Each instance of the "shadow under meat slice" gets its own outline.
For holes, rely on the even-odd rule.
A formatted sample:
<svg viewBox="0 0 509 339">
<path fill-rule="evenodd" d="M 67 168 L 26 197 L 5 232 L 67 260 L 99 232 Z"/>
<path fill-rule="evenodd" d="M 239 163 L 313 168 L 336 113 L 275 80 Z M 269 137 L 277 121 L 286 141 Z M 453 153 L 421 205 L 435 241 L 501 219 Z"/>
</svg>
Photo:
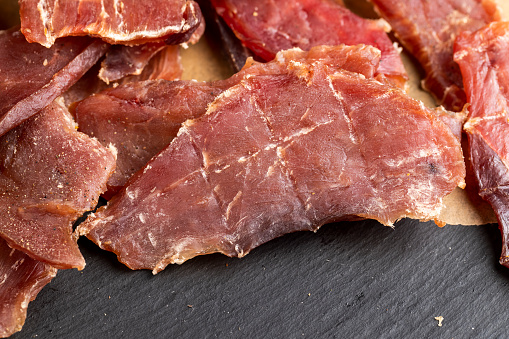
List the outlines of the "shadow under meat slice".
<svg viewBox="0 0 509 339">
<path fill-rule="evenodd" d="M 38 44 L 29 44 L 18 29 L 14 28 L 9 30 L 0 32 L 0 79 L 1 86 L 0 97 L 0 136 L 32 116 L 48 105 L 57 97 L 66 91 L 92 67 L 106 51 L 108 46 L 102 41 L 85 37 L 80 37 L 59 39 L 51 48 L 46 48 Z"/>
<path fill-rule="evenodd" d="M 439 104 L 452 111 L 461 111 L 466 101 L 461 74 L 458 66 L 453 59 L 453 45 L 458 34 L 464 31 L 475 31 L 492 21 L 501 19 L 494 0 L 429 0 L 425 1 L 417 0 L 398 1 L 388 0 L 370 0 L 375 6 L 378 13 L 389 22 L 397 38 L 417 59 L 426 72 L 426 77 L 422 83 L 423 88 L 431 93 Z"/>
<path fill-rule="evenodd" d="M 0 238 L 0 276 L 2 279 L 0 282 L 0 337 L 5 338 L 21 330 L 26 318 L 28 303 L 34 299 L 42 288 L 49 283 L 56 274 L 57 270 L 51 266 L 31 258 L 24 253 L 20 251 L 10 248 L 4 240 Z"/>
<path fill-rule="evenodd" d="M 106 189 L 106 181 L 114 170 L 115 162 L 115 155 L 99 143 L 86 135 L 76 131 L 74 121 L 58 99 L 39 113 L 0 138 L 0 203 L 3 213 L 0 214 L 0 234 L 13 248 L 23 251 L 33 258 L 48 263 L 57 268 L 84 268 L 85 262 L 76 243 L 77 239 L 72 230 L 73 223 L 85 212 L 92 209 L 96 206 L 99 196 Z"/>
<path fill-rule="evenodd" d="M 197 118 L 205 113 L 209 104 L 221 93 L 246 78 L 255 74 L 275 74 L 283 72 L 289 65 L 288 60 L 293 59 L 296 64 L 299 59 L 308 59 L 307 63 L 319 58 L 321 62 L 326 62 L 332 67 L 345 69 L 363 74 L 367 77 L 373 77 L 381 55 L 373 46 L 314 47 L 308 54 L 298 50 L 291 50 L 280 53 L 278 58 L 266 64 L 249 61 L 243 70 L 226 80 L 207 82 L 185 81 L 151 81 L 130 83 L 93 95 L 76 105 L 75 114 L 80 131 L 98 139 L 105 146 L 114 145 L 118 151 L 116 171 L 108 181 L 108 191 L 104 197 L 109 198 L 125 185 L 128 179 L 173 140 L 182 124 L 185 120 Z"/>
<path fill-rule="evenodd" d="M 459 141 L 432 111 L 400 90 L 360 74 L 336 69 L 329 53 L 322 49 L 325 62 L 321 62 L 316 49 L 313 58 L 285 59 L 285 53 L 278 54 L 275 60 L 286 60 L 286 68 L 280 67 L 278 72 L 259 72 L 243 77 L 239 83 L 221 94 L 201 118 L 185 122 L 175 139 L 130 180 L 127 186 L 107 204 L 78 227 L 79 234 L 85 234 L 102 248 L 115 252 L 121 262 L 133 269 L 151 269 L 155 274 L 171 263 L 181 263 L 197 255 L 218 252 L 231 256 L 243 256 L 256 246 L 286 233 L 302 230 L 315 230 L 329 221 L 371 218 L 390 226 L 400 218 L 409 217 L 426 220 L 437 219 L 442 205 L 442 198 L 463 182 L 465 170 Z"/>
<path fill-rule="evenodd" d="M 397 49 L 386 33 L 390 28 L 385 21 L 364 19 L 332 0 L 311 0 L 283 1 L 265 0 L 261 1 L 239 0 L 210 0 L 217 12 L 225 21 L 243 43 L 247 47 L 264 60 L 272 60 L 277 52 L 295 47 L 307 50 L 314 46 L 321 45 L 337 45 L 341 44 L 352 45 L 362 44 L 371 45 L 381 50 L 382 56 L 377 73 L 382 74 L 398 86 L 403 88 L 408 77 Z"/>
<path fill-rule="evenodd" d="M 454 56 L 460 67 L 463 76 L 465 89 L 469 104 L 469 115 L 464 127 L 468 137 L 469 145 L 469 155 L 478 184 L 480 196 L 491 204 L 497 216 L 502 237 L 502 251 L 500 263 L 509 268 L 509 121 L 509 22 L 494 22 L 474 33 L 464 33 L 459 36 L 456 42 Z"/>
</svg>

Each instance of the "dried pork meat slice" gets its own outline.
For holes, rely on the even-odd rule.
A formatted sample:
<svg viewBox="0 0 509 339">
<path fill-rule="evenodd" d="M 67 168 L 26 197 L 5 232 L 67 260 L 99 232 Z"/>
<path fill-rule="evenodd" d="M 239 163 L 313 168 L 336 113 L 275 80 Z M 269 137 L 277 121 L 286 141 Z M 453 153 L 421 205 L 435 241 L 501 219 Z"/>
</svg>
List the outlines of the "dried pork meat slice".
<svg viewBox="0 0 509 339">
<path fill-rule="evenodd" d="M 60 39 L 49 49 L 37 44 L 29 44 L 18 29 L 12 29 L 7 31 L 0 31 L 0 86 L 0 136 L 41 110 L 69 88 L 89 70 L 107 50 L 108 46 L 102 41 L 85 37 L 66 38 Z"/>
<path fill-rule="evenodd" d="M 88 35 L 101 38 L 110 44 L 121 44 L 134 45 L 149 42 L 164 41 L 169 44 L 178 44 L 188 41 L 200 25 L 202 19 L 199 7 L 194 1 L 180 0 L 120 0 L 19 0 L 21 23 L 21 30 L 29 42 L 37 42 L 47 47 L 51 46 L 57 38 L 67 36 L 79 36 Z"/>
<path fill-rule="evenodd" d="M 179 48 L 177 45 L 167 45 L 147 62 L 140 74 L 130 75 L 126 75 L 119 79 L 108 84 L 99 78 L 100 71 L 106 69 L 98 64 L 93 67 L 68 90 L 62 95 L 64 99 L 66 106 L 72 110 L 76 103 L 85 99 L 96 93 L 124 84 L 135 82 L 140 82 L 146 80 L 154 80 L 158 79 L 171 80 L 175 80 L 180 79 L 183 73 Z M 109 70 L 117 74 L 124 71 L 118 69 L 114 71 L 110 67 Z"/>
<path fill-rule="evenodd" d="M 171 144 L 152 160 L 130 180 L 129 184 L 104 207 L 78 227 L 80 234 L 85 234 L 103 248 L 115 252 L 121 262 L 134 269 L 150 269 L 157 273 L 170 263 L 180 263 L 197 255 L 218 252 L 231 256 L 243 256 L 256 246 L 286 233 L 301 230 L 315 230 L 325 223 L 337 220 L 359 218 L 373 218 L 389 226 L 399 218 L 410 217 L 427 220 L 437 218 L 443 197 L 464 181 L 465 169 L 459 142 L 435 113 L 400 90 L 359 74 L 335 69 L 317 59 L 287 60 L 287 69 L 278 73 L 253 73 L 220 95 L 201 118 L 187 121 Z"/>
<path fill-rule="evenodd" d="M 0 284 L 0 337 L 5 338 L 21 330 L 26 318 L 28 303 L 34 299 L 42 288 L 49 283 L 56 274 L 57 270 L 49 265 L 33 259 L 20 251 L 10 248 L 4 240 L 0 238 L 0 275 L 2 278 Z"/>
<path fill-rule="evenodd" d="M 509 22 L 497 22 L 489 25 L 472 34 L 466 33 L 460 35 L 456 41 L 454 57 L 460 67 L 469 104 L 469 116 L 464 128 L 467 134 L 469 143 L 469 156 L 479 188 L 479 195 L 491 204 L 497 216 L 502 237 L 502 251 L 500 263 L 509 268 L 509 138 Z"/>
<path fill-rule="evenodd" d="M 48 263 L 57 268 L 83 268 L 85 264 L 72 231 L 72 225 L 84 212 L 95 208 L 99 195 L 106 189 L 106 181 L 114 170 L 115 156 L 98 142 L 75 130 L 75 124 L 67 110 L 58 102 L 54 102 L 41 112 L 0 138 L 0 203 L 2 210 L 0 217 L 0 236 L 4 238 L 11 247 L 23 251 L 33 258 Z"/>
<path fill-rule="evenodd" d="M 115 45 L 110 48 L 101 64 L 101 68 L 99 72 L 99 78 L 107 83 L 121 79 L 129 75 L 136 75 L 140 74 L 153 56 L 163 49 L 165 45 L 162 41 L 158 43 L 149 43 L 135 46 Z"/>
<path fill-rule="evenodd" d="M 207 83 L 192 81 L 152 81 L 131 83 L 91 96 L 76 105 L 75 114 L 80 131 L 97 138 L 104 146 L 114 145 L 118 151 L 116 171 L 108 182 L 108 193 L 104 196 L 108 198 L 119 190 L 135 172 L 142 168 L 150 159 L 168 145 L 176 135 L 182 123 L 188 119 L 197 118 L 205 113 L 208 105 L 223 91 L 240 82 L 245 77 L 256 73 L 271 74 L 281 73 L 286 68 L 290 58 L 296 62 L 300 59 L 319 59 L 337 68 L 342 68 L 363 74 L 367 77 L 372 77 L 377 67 L 380 56 L 379 51 L 372 46 L 314 47 L 308 54 L 298 50 L 291 50 L 280 53 L 274 61 L 264 64 L 250 61 L 244 70 L 227 80 Z"/>
<path fill-rule="evenodd" d="M 248 0 L 211 0 L 218 13 L 232 29 L 240 40 L 258 56 L 265 60 L 272 60 L 278 51 L 298 47 L 305 50 L 317 45 L 334 45 L 345 44 L 349 45 L 364 44 L 371 45 L 381 50 L 382 56 L 378 72 L 390 78 L 399 86 L 403 86 L 407 79 L 407 75 L 397 49 L 390 40 L 385 31 L 389 28 L 385 22 L 381 20 L 376 21 L 364 19 L 358 16 L 331 0 L 312 0 L 282 1 L 266 0 L 253 2 Z"/>
<path fill-rule="evenodd" d="M 461 111 L 466 101 L 461 74 L 457 64 L 453 61 L 453 46 L 456 36 L 463 31 L 474 31 L 494 20 L 498 20 L 500 15 L 493 0 L 430 0 L 426 1 L 418 0 L 399 1 L 391 0 L 370 0 L 375 6 L 380 15 L 389 22 L 396 36 L 403 45 L 415 56 L 426 72 L 426 76 L 421 85 L 434 96 L 438 104 L 451 111 Z"/>
</svg>

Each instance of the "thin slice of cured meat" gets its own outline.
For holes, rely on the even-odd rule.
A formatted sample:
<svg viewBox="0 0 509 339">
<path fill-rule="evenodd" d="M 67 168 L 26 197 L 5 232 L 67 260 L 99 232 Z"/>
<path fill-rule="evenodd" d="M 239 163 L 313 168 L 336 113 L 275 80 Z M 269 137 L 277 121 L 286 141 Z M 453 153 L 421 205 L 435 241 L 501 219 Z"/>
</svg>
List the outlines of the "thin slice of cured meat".
<svg viewBox="0 0 509 339">
<path fill-rule="evenodd" d="M 0 277 L 3 277 L 0 281 L 0 337 L 5 338 L 21 330 L 26 318 L 28 303 L 34 299 L 43 287 L 49 283 L 56 274 L 57 270 L 49 265 L 33 259 L 20 251 L 10 248 L 4 240 L 0 238 Z"/>
<path fill-rule="evenodd" d="M 14 28 L 7 31 L 0 31 L 0 86 L 0 136 L 32 116 L 48 105 L 57 97 L 63 93 L 87 72 L 107 50 L 107 44 L 99 40 L 85 37 L 65 38 L 59 40 L 49 49 L 37 44 L 29 44 L 18 29 Z"/>
<path fill-rule="evenodd" d="M 491 24 L 473 34 L 467 33 L 461 34 L 456 41 L 454 57 L 460 67 L 469 104 L 469 116 L 464 128 L 468 136 L 469 148 L 469 156 L 479 188 L 479 195 L 491 204 L 497 216 L 502 237 L 502 251 L 500 263 L 509 268 L 509 115 L 509 22 L 498 22 Z"/>
<path fill-rule="evenodd" d="M 315 230 L 327 222 L 371 217 L 389 226 L 401 218 L 408 217 L 426 220 L 438 218 L 444 196 L 463 183 L 465 169 L 459 141 L 432 111 L 400 90 L 356 73 L 335 69 L 332 63 L 301 59 L 296 61 L 286 60 L 287 69 L 276 74 L 252 74 L 220 95 L 201 118 L 187 121 L 169 146 L 154 158 L 132 178 L 128 185 L 103 208 L 78 227 L 80 234 L 85 234 L 103 248 L 115 252 L 121 262 L 134 269 L 150 269 L 157 273 L 170 263 L 180 263 L 197 255 L 218 252 L 231 256 L 242 256 L 258 245 L 287 233 L 302 230 Z"/>
<path fill-rule="evenodd" d="M 101 68 L 99 72 L 99 78 L 107 83 L 121 79 L 129 75 L 137 75 L 141 73 L 152 57 L 164 48 L 165 44 L 161 42 L 159 43 L 149 43 L 135 46 L 115 45 L 110 48 L 101 64 Z"/>
<path fill-rule="evenodd" d="M 80 131 L 96 138 L 105 146 L 114 145 L 118 151 L 116 171 L 108 181 L 108 191 L 105 197 L 109 198 L 125 185 L 129 178 L 172 141 L 182 124 L 186 120 L 199 117 L 205 113 L 209 104 L 223 91 L 240 82 L 246 77 L 255 74 L 279 74 L 287 68 L 287 59 L 293 59 L 295 63 L 300 59 L 311 60 L 318 59 L 336 67 L 364 74 L 367 77 L 373 77 L 380 58 L 380 52 L 370 46 L 313 47 L 308 54 L 296 49 L 283 52 L 273 61 L 266 64 L 261 64 L 251 60 L 241 72 L 234 75 L 230 79 L 210 82 L 182 81 L 152 81 L 129 83 L 94 95 L 80 102 L 75 109 L 75 115 Z"/>
<path fill-rule="evenodd" d="M 105 189 L 107 179 L 114 170 L 115 155 L 96 141 L 77 131 L 71 116 L 61 103 L 56 101 L 36 115 L 0 138 L 0 205 L 2 209 L 0 216 L 0 236 L 4 238 L 11 247 L 23 251 L 33 258 L 48 263 L 57 268 L 83 268 L 85 263 L 76 243 L 76 238 L 72 230 L 72 225 L 84 212 L 92 209 L 96 206 L 99 196 Z"/>
<path fill-rule="evenodd" d="M 163 79 L 166 80 L 176 80 L 181 78 L 183 73 L 183 69 L 178 45 L 166 45 L 154 56 L 153 56 L 143 68 L 140 74 L 136 74 L 128 75 L 120 69 L 107 68 L 112 72 L 117 74 L 122 73 L 123 77 L 108 84 L 99 77 L 100 73 L 106 69 L 101 65 L 97 64 L 93 67 L 68 90 L 62 95 L 64 99 L 66 106 L 72 109 L 74 104 L 85 99 L 94 94 L 120 85 L 147 80 Z M 124 66 L 119 67 L 124 69 Z"/>
<path fill-rule="evenodd" d="M 439 105 L 443 105 L 446 109 L 454 111 L 461 111 L 466 101 L 462 78 L 458 65 L 453 61 L 453 50 L 454 40 L 461 31 L 475 31 L 492 21 L 500 19 L 500 15 L 494 0 L 410 0 L 406 1 L 384 0 L 370 0 L 375 6 L 378 13 L 389 22 L 396 36 L 402 44 L 406 48 L 416 57 L 426 73 L 426 77 L 422 83 L 422 87 L 433 95 Z"/>
<path fill-rule="evenodd" d="M 57 38 L 67 36 L 79 36 L 88 35 L 101 38 L 110 44 L 120 44 L 135 45 L 150 42 L 165 42 L 169 44 L 178 44 L 188 41 L 200 25 L 202 19 L 199 7 L 194 1 L 180 0 L 120 0 L 19 0 L 21 23 L 21 30 L 29 42 L 37 42 L 49 48 Z"/>
<path fill-rule="evenodd" d="M 258 56 L 265 60 L 272 60 L 278 51 L 296 47 L 307 50 L 316 45 L 334 45 L 345 44 L 349 45 L 364 44 L 371 45 L 381 50 L 382 56 L 378 72 L 392 79 L 394 83 L 402 87 L 408 78 L 398 51 L 386 33 L 390 28 L 384 20 L 368 20 L 360 17 L 331 0 L 309 0 L 283 1 L 265 0 L 261 1 L 237 0 L 211 0 L 218 13 L 232 29 L 240 40 Z"/>
</svg>

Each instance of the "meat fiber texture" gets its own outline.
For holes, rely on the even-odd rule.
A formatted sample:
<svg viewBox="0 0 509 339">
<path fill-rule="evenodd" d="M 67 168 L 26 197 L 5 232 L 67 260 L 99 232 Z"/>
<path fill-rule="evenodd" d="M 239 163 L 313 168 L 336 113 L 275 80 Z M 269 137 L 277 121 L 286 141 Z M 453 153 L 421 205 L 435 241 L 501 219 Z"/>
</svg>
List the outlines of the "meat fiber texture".
<svg viewBox="0 0 509 339">
<path fill-rule="evenodd" d="M 370 0 L 375 6 L 377 11 L 392 27 L 394 34 L 406 49 L 416 57 L 426 73 L 426 77 L 422 82 L 422 87 L 433 95 L 437 103 L 452 111 L 461 111 L 466 101 L 461 74 L 458 66 L 453 60 L 453 45 L 458 34 L 464 31 L 475 31 L 492 21 L 500 19 L 500 14 L 494 0 L 429 0 L 425 1 L 417 0 L 398 1 L 392 0 Z"/>
<path fill-rule="evenodd" d="M 199 7 L 194 1 L 180 0 L 120 0 L 19 0 L 21 23 L 21 30 L 29 42 L 36 42 L 50 48 L 57 38 L 67 36 L 79 36 L 88 35 L 101 38 L 107 42 L 113 44 L 137 45 L 149 42 L 165 42 L 169 44 L 179 44 L 188 41 L 199 27 L 202 19 Z"/>
<path fill-rule="evenodd" d="M 265 60 L 272 60 L 277 52 L 295 47 L 307 50 L 314 46 L 321 45 L 334 45 L 345 44 L 349 45 L 364 44 L 371 45 L 381 50 L 382 58 L 378 69 L 378 73 L 385 75 L 399 86 L 403 86 L 408 78 L 398 50 L 385 32 L 391 29 L 384 20 L 370 20 L 359 17 L 332 0 L 309 0 L 283 1 L 265 0 L 261 1 L 239 0 L 211 0 L 218 13 L 232 29 L 240 40 L 259 57 Z"/>
<path fill-rule="evenodd" d="M 115 155 L 96 141 L 77 131 L 71 116 L 60 101 L 53 103 L 38 114 L 0 138 L 0 203 L 2 210 L 0 217 L 0 236 L 6 240 L 11 247 L 27 253 L 32 258 L 48 263 L 57 268 L 83 268 L 86 264 L 77 246 L 77 237 L 73 234 L 72 225 L 84 212 L 95 208 L 100 194 L 106 189 L 106 182 L 114 169 Z"/>
<path fill-rule="evenodd" d="M 464 127 L 468 137 L 469 145 L 469 157 L 478 183 L 480 196 L 491 204 L 497 216 L 502 237 L 502 251 L 500 262 L 509 268 L 509 120 L 509 22 L 495 22 L 474 33 L 462 33 L 456 41 L 454 59 L 460 66 L 469 105 L 469 115 Z"/>
<path fill-rule="evenodd" d="M 278 59 L 263 65 L 250 59 L 243 70 L 226 80 L 207 82 L 185 81 L 150 81 L 130 83 L 93 95 L 76 105 L 75 114 L 80 131 L 98 139 L 104 146 L 113 145 L 118 150 L 116 171 L 108 181 L 108 191 L 104 197 L 109 198 L 120 190 L 127 182 L 129 178 L 172 141 L 182 124 L 186 120 L 200 117 L 205 113 L 209 104 L 221 93 L 230 87 L 239 83 L 246 75 L 259 74 L 276 71 L 283 66 Z M 320 55 L 321 60 L 345 69 L 362 73 L 367 77 L 373 77 L 380 58 L 380 52 L 370 46 L 359 45 L 350 47 L 344 46 L 340 48 L 316 47 L 304 57 L 311 59 L 316 55 Z M 285 56 L 297 60 L 303 56 L 300 51 L 287 51 Z M 329 53 L 329 58 L 324 57 L 323 53 Z"/>
<path fill-rule="evenodd" d="M 332 221 L 371 218 L 391 226 L 396 220 L 407 217 L 425 220 L 437 219 L 442 205 L 442 198 L 463 182 L 465 169 L 459 141 L 433 111 L 400 90 L 364 75 L 335 68 L 333 62 L 321 62 L 317 53 L 313 58 L 287 59 L 284 52 L 275 56 L 280 65 L 263 73 L 245 74 L 240 82 L 220 95 L 201 118 L 187 121 L 171 144 L 155 157 L 130 180 L 129 184 L 104 207 L 79 226 L 79 234 L 85 234 L 102 248 L 115 252 L 121 262 L 133 269 L 151 269 L 155 274 L 171 263 L 181 263 L 197 255 L 219 252 L 231 256 L 243 256 L 256 246 L 289 232 L 318 229 L 322 225 Z M 325 52 L 324 57 L 330 60 L 332 55 Z"/>
<path fill-rule="evenodd" d="M 51 48 L 46 48 L 40 45 L 28 43 L 18 29 L 14 28 L 6 31 L 0 31 L 0 82 L 1 86 L 0 95 L 0 136 L 32 116 L 48 105 L 77 81 L 92 67 L 107 50 L 107 44 L 99 40 L 84 37 L 66 38 L 58 40 Z"/>
<path fill-rule="evenodd" d="M 11 248 L 7 244 L 3 239 L 0 239 L 0 277 L 3 277 L 0 281 L 0 337 L 5 338 L 21 330 L 26 318 L 28 303 L 34 299 L 42 288 L 51 281 L 58 271 L 51 266 L 31 258 L 24 253 Z"/>
</svg>

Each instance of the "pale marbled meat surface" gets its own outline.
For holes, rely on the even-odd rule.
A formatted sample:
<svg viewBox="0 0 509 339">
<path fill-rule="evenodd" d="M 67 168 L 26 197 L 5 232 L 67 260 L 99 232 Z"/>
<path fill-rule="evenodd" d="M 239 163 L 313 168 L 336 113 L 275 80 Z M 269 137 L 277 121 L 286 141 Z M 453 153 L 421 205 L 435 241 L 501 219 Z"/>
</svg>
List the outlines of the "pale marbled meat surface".
<svg viewBox="0 0 509 339">
<path fill-rule="evenodd" d="M 131 45 L 159 41 L 164 41 L 169 44 L 178 44 L 188 41 L 200 25 L 202 18 L 198 4 L 193 1 L 181 0 L 121 0 L 19 0 L 20 7 L 21 29 L 28 41 L 39 43 L 47 47 L 51 46 L 58 37 L 88 35 L 98 37 L 112 44 L 124 44 Z"/>
<path fill-rule="evenodd" d="M 306 59 L 321 58 L 321 62 L 326 62 L 332 67 L 346 69 L 364 74 L 367 77 L 373 77 L 381 54 L 372 46 L 315 47 L 308 54 L 298 50 L 290 50 L 280 54 L 280 58 L 265 64 L 249 61 L 245 69 L 226 80 L 208 82 L 184 81 L 151 81 L 128 83 L 92 96 L 76 105 L 75 114 L 80 131 L 98 139 L 104 146 L 113 145 L 118 149 L 116 170 L 108 182 L 108 191 L 105 196 L 109 198 L 125 185 L 128 179 L 141 168 L 155 155 L 168 145 L 175 136 L 184 121 L 200 117 L 205 113 L 209 104 L 223 91 L 240 82 L 246 77 L 255 74 L 273 74 L 282 72 L 287 66 L 287 59 Z"/>
<path fill-rule="evenodd" d="M 287 68 L 278 74 L 259 73 L 247 76 L 237 85 L 224 92 L 212 103 L 204 117 L 186 122 L 173 142 L 132 178 L 129 184 L 104 207 L 78 227 L 80 234 L 85 234 L 102 248 L 115 252 L 121 262 L 133 269 L 152 269 L 155 274 L 171 263 L 180 263 L 197 255 L 218 252 L 231 256 L 243 256 L 256 246 L 286 233 L 302 230 L 315 230 L 325 223 L 343 219 L 372 218 L 390 226 L 399 218 L 436 219 L 442 206 L 441 199 L 464 181 L 465 168 L 459 142 L 437 115 L 400 90 L 359 74 L 335 69 L 315 59 L 287 60 Z"/>
</svg>

